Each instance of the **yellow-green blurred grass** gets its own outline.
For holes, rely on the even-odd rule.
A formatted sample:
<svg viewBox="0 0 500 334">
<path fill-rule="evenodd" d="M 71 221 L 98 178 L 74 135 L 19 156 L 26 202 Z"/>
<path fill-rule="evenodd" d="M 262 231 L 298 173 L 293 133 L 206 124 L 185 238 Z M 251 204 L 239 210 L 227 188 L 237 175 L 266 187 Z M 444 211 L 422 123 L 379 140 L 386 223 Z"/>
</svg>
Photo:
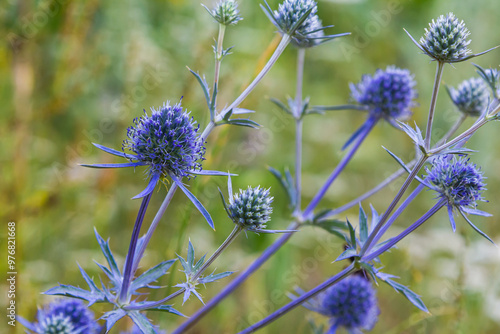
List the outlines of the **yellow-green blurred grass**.
<svg viewBox="0 0 500 334">
<path fill-rule="evenodd" d="M 0 10 L 2 35 L 7 36 L 0 48 L 0 99 L 4 111 L 0 113 L 0 136 L 2 221 L 17 221 L 18 314 L 32 320 L 37 307 L 53 299 L 39 293 L 59 283 L 85 285 L 77 269 L 77 262 L 96 278 L 100 275 L 93 261 L 104 262 L 92 232 L 94 225 L 103 237 L 111 237 L 111 247 L 122 263 L 139 203 L 129 199 L 145 186 L 143 171 L 121 170 L 99 171 L 77 167 L 77 163 L 110 162 L 116 160 L 89 145 L 92 140 L 117 149 L 125 137 L 126 126 L 145 109 L 184 97 L 182 102 L 204 126 L 207 116 L 201 91 L 185 65 L 212 78 L 213 56 L 210 49 L 217 28 L 197 1 L 130 1 L 124 2 L 10 1 Z M 378 291 L 382 313 L 373 333 L 497 333 L 499 326 L 499 251 L 466 228 L 463 237 L 452 233 L 444 213 L 440 213 L 391 253 L 383 256 L 385 270 L 397 275 L 423 297 L 433 314 L 423 314 L 384 285 Z M 400 9 L 348 60 L 341 49 L 353 44 L 379 12 L 391 7 L 391 1 L 318 1 L 323 24 L 335 24 L 332 33 L 352 31 L 354 35 L 307 52 L 304 93 L 310 96 L 313 104 L 343 104 L 349 97 L 348 83 L 389 64 L 408 68 L 416 75 L 420 97 L 414 118 L 421 126 L 425 122 L 435 65 L 417 51 L 402 30 L 403 26 L 418 37 L 431 19 L 450 10 L 465 20 L 472 34 L 472 49 L 477 52 L 499 44 L 497 19 L 500 9 L 497 1 L 456 2 L 450 1 L 399 1 Z M 268 96 L 283 99 L 294 92 L 295 50 L 290 46 L 273 70 L 242 105 L 258 111 L 251 117 L 265 127 L 258 131 L 239 128 L 220 128 L 208 138 L 206 169 L 232 170 L 240 175 L 232 181 L 235 188 L 251 185 L 272 186 L 276 204 L 271 228 L 285 228 L 290 220 L 283 191 L 266 170 L 267 165 L 282 169 L 293 164 L 293 124 L 268 100 Z M 304 229 L 253 277 L 202 321 L 191 333 L 231 333 L 287 302 L 285 295 L 296 284 L 308 290 L 343 266 L 330 263 L 340 253 L 342 244 L 317 230 Z M 211 253 L 233 228 L 220 206 L 217 185 L 224 189 L 226 180 L 200 177 L 190 184 L 214 217 L 217 229 L 214 233 L 181 193 L 176 195 L 152 241 L 143 264 L 144 268 L 186 252 L 188 237 L 197 247 L 197 255 Z M 219 100 L 222 105 L 234 98 L 256 73 L 275 38 L 275 29 L 267 20 L 255 1 L 241 1 L 242 22 L 227 31 L 226 46 L 235 45 L 234 54 L 224 59 Z M 336 207 L 352 199 L 386 177 L 397 166 L 380 146 L 384 145 L 408 160 L 413 149 L 409 139 L 386 124 L 378 125 L 340 179 L 334 184 L 322 206 Z M 311 117 L 304 123 L 304 203 L 308 202 L 341 157 L 340 146 L 363 120 L 364 114 L 346 111 Z M 470 141 L 469 148 L 480 150 L 473 158 L 488 176 L 487 203 L 480 207 L 498 216 L 500 212 L 495 202 L 499 195 L 497 124 L 489 124 Z M 214 265 L 219 270 L 243 270 L 276 236 L 241 236 Z M 300 307 L 261 332 L 266 333 L 309 333 L 308 319 L 325 320 Z M 433 195 L 425 192 L 396 225 L 406 226 L 429 208 Z M 447 68 L 442 82 L 453 85 L 475 74 L 469 62 Z M 453 109 L 444 91 L 438 100 L 437 128 L 448 129 Z M 397 189 L 396 185 L 367 201 L 383 212 Z M 499 240 L 496 217 L 473 220 L 495 240 Z M 172 316 L 148 314 L 165 329 L 172 329 L 183 320 Z M 166 191 L 163 187 L 153 198 L 145 221 L 150 222 Z M 474 60 L 484 67 L 500 65 L 498 51 Z M 174 304 L 188 316 L 202 305 L 193 299 L 183 305 L 176 299 Z M 166 285 L 183 278 L 177 265 L 159 284 Z M 216 283 L 201 291 L 207 301 L 228 281 Z M 158 299 L 169 291 L 167 287 L 153 293 Z M 356 222 L 355 208 L 346 214 Z M 94 308 L 97 314 L 106 309 L 99 305 Z M 279 2 L 269 1 L 273 9 Z M 23 333 L 20 325 L 14 333 Z M 3 261 L 0 270 L 6 271 Z"/>
</svg>

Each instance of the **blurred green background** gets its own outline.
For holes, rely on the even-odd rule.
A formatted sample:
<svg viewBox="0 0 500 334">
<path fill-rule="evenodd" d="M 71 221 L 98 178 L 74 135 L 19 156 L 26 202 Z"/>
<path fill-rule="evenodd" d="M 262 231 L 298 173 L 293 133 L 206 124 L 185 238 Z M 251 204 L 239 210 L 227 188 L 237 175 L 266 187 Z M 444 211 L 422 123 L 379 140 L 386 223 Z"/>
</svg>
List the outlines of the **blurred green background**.
<svg viewBox="0 0 500 334">
<path fill-rule="evenodd" d="M 212 45 L 218 27 L 197 1 L 168 0 L 86 1 L 28 1 L 3 0 L 0 10 L 2 43 L 0 47 L 0 131 L 1 211 L 2 223 L 17 222 L 17 313 L 32 321 L 38 307 L 54 299 L 40 293 L 59 283 L 86 286 L 77 269 L 77 262 L 94 277 L 101 275 L 93 261 L 104 262 L 93 233 L 94 226 L 104 238 L 110 237 L 113 250 L 122 263 L 140 202 L 129 200 L 146 186 L 142 170 L 91 170 L 77 164 L 118 161 L 90 145 L 91 141 L 119 149 L 132 119 L 170 99 L 174 104 L 183 95 L 183 104 L 204 127 L 208 116 L 200 88 L 185 66 L 206 74 L 209 83 L 213 75 Z M 415 108 L 414 120 L 424 128 L 436 65 L 418 51 L 403 31 L 403 26 L 418 38 L 431 19 L 451 11 L 464 20 L 471 32 L 471 49 L 477 53 L 500 43 L 498 20 L 500 2 L 493 0 L 459 1 L 373 1 L 325 0 L 319 1 L 319 15 L 325 25 L 335 24 L 330 33 L 354 32 L 349 36 L 306 52 L 304 94 L 310 96 L 312 104 L 325 105 L 345 104 L 349 98 L 348 82 L 357 82 L 362 75 L 391 64 L 411 69 L 418 81 L 419 107 Z M 471 231 L 460 218 L 457 233 L 453 234 L 444 210 L 382 258 L 386 272 L 401 276 L 401 282 L 421 294 L 432 314 L 424 314 L 385 285 L 378 288 L 381 314 L 373 333 L 499 333 L 500 324 L 500 261 L 498 249 Z M 260 130 L 232 127 L 218 128 L 208 139 L 205 169 L 230 170 L 240 175 L 232 180 L 235 188 L 251 185 L 271 186 L 275 199 L 275 211 L 269 228 L 284 229 L 291 220 L 284 193 L 265 167 L 282 169 L 293 164 L 294 123 L 269 101 L 269 96 L 283 100 L 294 93 L 296 49 L 290 46 L 269 74 L 241 106 L 258 111 L 250 117 L 265 127 Z M 235 333 L 287 302 L 286 293 L 296 285 L 308 290 L 339 270 L 344 264 L 330 264 L 340 254 L 343 243 L 319 230 L 305 227 L 263 268 L 189 332 L 194 333 Z M 195 244 L 198 256 L 215 251 L 233 227 L 222 208 L 216 187 L 225 188 L 225 180 L 199 176 L 190 186 L 214 217 L 217 229 L 214 233 L 182 193 L 177 193 L 153 239 L 142 264 L 144 268 L 186 252 L 188 237 Z M 260 1 L 242 0 L 239 7 L 244 20 L 227 30 L 225 46 L 235 45 L 234 53 L 223 61 L 219 104 L 229 104 L 255 76 L 278 41 L 276 32 L 259 7 Z M 379 183 L 398 167 L 381 146 L 387 147 L 407 161 L 412 158 L 413 146 L 405 135 L 386 124 L 379 124 L 338 181 L 333 185 L 321 207 L 338 207 Z M 350 110 L 306 118 L 304 131 L 303 202 L 309 201 L 344 153 L 339 148 L 364 119 L 365 115 Z M 488 177 L 487 202 L 478 207 L 495 215 L 492 219 L 473 218 L 479 227 L 500 243 L 497 221 L 500 209 L 495 203 L 500 195 L 498 124 L 489 124 L 471 139 L 467 147 L 481 151 L 472 156 Z M 243 234 L 213 265 L 219 270 L 243 270 L 278 236 Z M 266 333 L 310 333 L 309 318 L 323 324 L 327 320 L 299 307 L 261 332 Z M 446 131 L 458 116 L 443 89 L 438 100 L 435 138 Z M 424 213 L 433 202 L 433 194 L 424 191 L 391 231 L 396 233 Z M 447 66 L 442 82 L 453 86 L 475 74 L 470 62 Z M 401 181 L 367 201 L 383 213 Z M 165 330 L 173 329 L 184 320 L 171 315 L 147 314 Z M 473 60 L 486 68 L 500 65 L 499 50 Z M 153 197 L 146 219 L 148 225 L 167 190 L 161 188 Z M 183 307 L 178 298 L 174 306 L 189 316 L 202 305 L 192 297 Z M 163 285 L 176 284 L 183 277 L 177 265 L 159 282 Z M 229 279 L 200 288 L 205 300 L 209 300 Z M 7 285 L 1 280 L 1 307 L 5 310 Z M 131 324 L 122 320 L 110 333 L 126 328 Z M 153 293 L 159 299 L 172 290 L 165 288 Z M 7 228 L 0 231 L 4 255 Z M 346 213 L 355 223 L 357 208 Z M 0 261 L 0 270 L 7 273 L 6 260 Z M 98 305 L 92 309 L 99 314 L 107 308 Z M 13 332 L 24 333 L 20 323 Z M 270 0 L 271 8 L 277 8 L 278 1 Z M 5 317 L 0 327 L 7 328 Z"/>
</svg>

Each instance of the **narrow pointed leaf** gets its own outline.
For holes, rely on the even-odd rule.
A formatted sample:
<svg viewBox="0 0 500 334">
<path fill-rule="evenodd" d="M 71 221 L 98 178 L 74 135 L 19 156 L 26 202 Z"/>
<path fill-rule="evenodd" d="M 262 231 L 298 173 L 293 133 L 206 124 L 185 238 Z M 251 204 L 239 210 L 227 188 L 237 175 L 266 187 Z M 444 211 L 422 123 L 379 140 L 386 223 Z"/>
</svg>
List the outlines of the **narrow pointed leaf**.
<svg viewBox="0 0 500 334">
<path fill-rule="evenodd" d="M 119 270 L 113 255 L 109 247 L 109 243 L 102 238 L 98 233 L 96 229 L 94 227 L 96 238 L 101 249 L 108 263 L 109 267 L 115 278 L 117 278 L 121 277 L 121 275 L 120 270 Z"/>
<path fill-rule="evenodd" d="M 91 168 L 120 168 L 135 167 L 144 166 L 147 164 L 140 162 L 134 162 L 132 163 L 115 163 L 95 164 L 80 164 L 80 166 Z"/>
<path fill-rule="evenodd" d="M 206 81 L 207 80 L 202 79 L 200 75 L 192 70 L 188 67 L 187 67 L 189 71 L 193 74 L 199 83 L 203 91 L 206 101 L 208 107 L 210 108 L 211 106 L 210 95 L 208 85 Z"/>
<path fill-rule="evenodd" d="M 204 170 L 200 171 L 193 171 L 189 173 L 199 175 L 219 176 L 227 176 L 229 175 L 234 176 L 238 176 L 238 174 L 232 174 L 227 172 L 208 170 Z"/>
<path fill-rule="evenodd" d="M 203 284 L 209 283 L 229 276 L 235 272 L 227 271 L 225 272 L 224 272 L 216 274 L 210 274 L 210 275 L 199 279 L 198 281 Z"/>
<path fill-rule="evenodd" d="M 360 203 L 359 208 L 359 216 L 360 236 L 360 240 L 363 245 L 368 238 L 368 223 L 366 214 L 361 205 Z"/>
<path fill-rule="evenodd" d="M 117 321 L 124 317 L 127 313 L 122 309 L 115 309 L 117 310 L 110 311 L 105 313 L 101 318 L 106 320 L 106 332 L 109 332 L 114 325 L 115 325 Z"/>
<path fill-rule="evenodd" d="M 92 143 L 94 146 L 106 152 L 107 153 L 117 156 L 122 157 L 133 160 L 137 160 L 137 156 L 132 154 L 128 154 L 111 148 L 106 147 L 96 143 Z"/>
<path fill-rule="evenodd" d="M 352 258 L 357 256 L 357 252 L 355 248 L 349 248 L 343 252 L 334 262 L 337 262 L 345 259 Z"/>
<path fill-rule="evenodd" d="M 174 309 L 172 305 L 162 305 L 157 307 L 148 309 L 146 310 L 153 311 L 158 311 L 170 313 L 180 316 L 184 317 L 188 317 L 187 316 L 183 314 L 175 309 Z"/>
<path fill-rule="evenodd" d="M 447 206 L 448 214 L 450 222 L 453 232 L 457 231 L 456 230 L 456 226 L 453 214 L 453 207 L 450 205 Z"/>
<path fill-rule="evenodd" d="M 137 311 L 132 311 L 134 312 L 129 312 L 128 315 L 133 321 L 137 327 L 141 330 L 143 334 L 156 334 L 156 330 L 152 324 L 144 315 Z"/>
<path fill-rule="evenodd" d="M 278 107 L 286 113 L 292 115 L 294 115 L 293 114 L 289 108 L 283 103 L 279 100 L 274 98 L 270 98 L 270 101 L 277 105 Z"/>
<path fill-rule="evenodd" d="M 189 239 L 188 245 L 188 249 L 186 261 L 190 266 L 191 267 L 193 266 L 194 262 L 194 258 L 195 254 L 194 247 Z"/>
<path fill-rule="evenodd" d="M 214 229 L 214 223 L 212 218 L 209 213 L 197 198 L 185 187 L 179 179 L 172 174 L 171 177 L 191 201 L 204 217 L 211 228 Z"/>
<path fill-rule="evenodd" d="M 472 228 L 479 234 L 495 245 L 494 241 L 485 233 L 483 232 L 472 223 L 463 212 L 463 211 L 459 209 L 459 211 L 463 217 Z"/>
<path fill-rule="evenodd" d="M 168 270 L 176 260 L 175 259 L 171 260 L 165 261 L 148 270 L 141 275 L 132 282 L 130 288 L 132 292 L 138 289 L 146 286 L 151 283 L 155 281 L 162 276 L 165 275 Z"/>
<path fill-rule="evenodd" d="M 460 208 L 466 213 L 474 215 L 482 216 L 486 217 L 490 217 L 493 216 L 493 215 L 487 212 L 476 209 L 465 207 Z"/>
<path fill-rule="evenodd" d="M 140 193 L 132 198 L 132 199 L 136 199 L 144 197 L 151 193 L 154 189 L 160 178 L 160 174 L 158 173 L 152 176 L 146 188 Z"/>
</svg>

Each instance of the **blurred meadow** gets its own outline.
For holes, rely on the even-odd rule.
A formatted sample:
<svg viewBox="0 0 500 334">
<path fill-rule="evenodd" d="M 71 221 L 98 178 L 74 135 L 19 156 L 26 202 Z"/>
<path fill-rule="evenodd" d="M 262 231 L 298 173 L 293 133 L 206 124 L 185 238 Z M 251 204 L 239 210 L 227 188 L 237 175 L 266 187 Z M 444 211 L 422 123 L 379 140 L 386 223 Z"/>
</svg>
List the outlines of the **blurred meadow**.
<svg viewBox="0 0 500 334">
<path fill-rule="evenodd" d="M 2 255 L 6 247 L 6 222 L 17 222 L 17 314 L 33 321 L 37 308 L 55 298 L 40 294 L 58 283 L 85 286 L 76 263 L 96 278 L 101 274 L 93 261 L 104 262 L 94 235 L 93 228 L 110 241 L 112 250 L 123 264 L 140 201 L 129 199 L 145 188 L 143 170 L 97 170 L 80 167 L 80 163 L 117 162 L 114 158 L 92 146 L 91 141 L 119 149 L 134 118 L 168 100 L 181 101 L 203 127 L 209 119 L 202 92 L 186 66 L 207 76 L 209 83 L 213 76 L 212 42 L 217 33 L 217 25 L 196 0 L 65 1 L 3 0 L 0 6 L 0 96 L 1 222 Z M 359 81 L 362 75 L 393 64 L 410 70 L 417 77 L 420 106 L 414 109 L 413 119 L 424 128 L 436 66 L 414 46 L 402 29 L 406 28 L 417 39 L 431 20 L 452 10 L 471 30 L 471 49 L 476 53 L 500 44 L 499 24 L 500 2 L 496 0 L 455 1 L 449 0 L 318 0 L 318 14 L 332 34 L 352 31 L 352 35 L 306 51 L 304 91 L 314 105 L 335 105 L 349 102 L 349 83 Z M 384 284 L 377 288 L 381 314 L 373 333 L 500 333 L 500 258 L 498 249 L 473 232 L 460 218 L 456 234 L 452 232 L 444 209 L 400 244 L 399 248 L 381 257 L 386 271 L 401 277 L 400 282 L 421 295 L 432 314 L 424 314 Z M 205 169 L 229 170 L 240 175 L 233 179 L 233 187 L 270 186 L 275 197 L 274 214 L 268 228 L 284 229 L 291 220 L 285 194 L 266 167 L 294 169 L 294 122 L 268 100 L 271 96 L 283 100 L 294 93 L 296 50 L 290 45 L 273 69 L 241 106 L 258 111 L 250 117 L 264 127 L 259 130 L 235 127 L 219 127 L 208 139 Z M 235 333 L 288 302 L 287 292 L 297 285 L 307 291 L 346 265 L 330 263 L 342 252 L 342 242 L 320 230 L 305 227 L 260 270 L 188 333 Z M 216 232 L 211 230 L 194 206 L 178 191 L 153 238 L 143 262 L 144 268 L 186 253 L 188 238 L 194 243 L 198 256 L 213 252 L 234 227 L 222 208 L 217 188 L 225 189 L 225 178 L 201 177 L 190 182 L 191 189 L 214 217 Z M 279 39 L 276 29 L 267 19 L 256 0 L 240 0 L 240 11 L 244 20 L 226 30 L 225 47 L 234 45 L 233 54 L 223 59 L 219 100 L 220 106 L 231 102 L 261 69 Z M 378 125 L 321 204 L 321 208 L 336 208 L 372 188 L 398 168 L 382 145 L 409 162 L 415 152 L 409 138 L 386 123 Z M 365 120 L 365 114 L 353 111 L 337 111 L 306 118 L 304 126 L 303 204 L 309 201 L 344 154 L 340 149 L 352 132 Z M 480 151 L 471 157 L 487 175 L 488 189 L 483 196 L 491 201 L 478 207 L 495 215 L 489 218 L 473 217 L 478 226 L 500 244 L 498 224 L 500 194 L 499 124 L 488 124 L 471 139 L 467 147 Z M 241 235 L 212 267 L 221 270 L 243 271 L 278 235 Z M 303 308 L 298 308 L 258 333 L 310 333 L 309 319 L 323 324 L 327 320 Z M 438 99 L 434 139 L 445 132 L 459 116 L 443 88 Z M 424 191 L 396 223 L 391 233 L 396 233 L 423 214 L 433 203 L 433 193 Z M 454 86 L 475 74 L 471 61 L 446 67 L 442 83 Z M 370 202 L 379 212 L 383 212 L 401 184 L 400 180 L 362 204 L 368 211 Z M 147 314 L 163 329 L 171 331 L 184 321 L 173 315 Z M 163 186 L 154 195 L 144 223 L 147 227 L 167 191 Z M 500 51 L 496 50 L 473 61 L 486 68 L 500 65 Z M 175 284 L 184 278 L 177 263 L 160 282 L 161 286 Z M 183 307 L 179 298 L 173 302 L 182 313 L 190 315 L 203 305 L 193 297 Z M 231 278 L 225 279 L 199 290 L 208 302 Z M 6 308 L 7 284 L 1 280 L 1 310 Z M 357 221 L 357 207 L 338 217 Z M 131 325 L 123 320 L 110 333 L 118 333 Z M 171 287 L 154 291 L 156 299 L 169 293 Z M 0 263 L 0 272 L 7 272 L 5 256 Z M 92 309 L 98 316 L 105 308 L 97 304 Z M 12 333 L 25 333 L 19 323 Z M 276 9 L 279 1 L 268 1 Z M 209 7 L 216 1 L 204 0 Z M 5 317 L 0 328 L 7 328 Z"/>
</svg>

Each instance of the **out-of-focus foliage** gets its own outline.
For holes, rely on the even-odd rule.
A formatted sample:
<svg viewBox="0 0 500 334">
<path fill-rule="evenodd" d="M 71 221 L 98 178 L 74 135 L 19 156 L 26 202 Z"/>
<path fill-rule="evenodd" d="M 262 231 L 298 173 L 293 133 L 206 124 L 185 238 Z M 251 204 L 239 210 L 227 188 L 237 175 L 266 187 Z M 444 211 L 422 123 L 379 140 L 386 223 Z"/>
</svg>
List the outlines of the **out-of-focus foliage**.
<svg viewBox="0 0 500 334">
<path fill-rule="evenodd" d="M 199 85 L 185 66 L 213 78 L 213 41 L 218 27 L 197 0 L 125 1 L 6 0 L 0 7 L 0 34 L 4 37 L 0 46 L 0 172 L 1 222 L 17 222 L 17 312 L 29 320 L 35 319 L 36 307 L 54 299 L 40 294 L 59 282 L 84 286 L 76 261 L 92 276 L 99 275 L 92 260 L 103 261 L 93 233 L 94 225 L 104 237 L 111 236 L 110 244 L 119 262 L 123 263 L 139 202 L 129 199 L 146 187 L 146 177 L 140 169 L 98 171 L 77 166 L 81 163 L 113 162 L 114 158 L 92 146 L 91 141 L 118 148 L 126 137 L 126 128 L 149 107 L 162 105 L 166 100 L 176 103 L 183 95 L 183 104 L 203 126 L 209 117 Z M 304 90 L 313 105 L 345 104 L 349 97 L 348 82 L 359 82 L 361 75 L 392 64 L 415 73 L 420 106 L 414 110 L 413 120 L 424 124 L 436 66 L 412 44 L 402 27 L 418 38 L 431 19 L 452 10 L 471 30 L 471 51 L 478 52 L 500 43 L 498 32 L 499 2 L 495 0 L 453 1 L 320 0 L 318 14 L 324 25 L 335 24 L 330 33 L 352 31 L 352 35 L 307 51 Z M 383 259 L 385 267 L 421 295 L 432 315 L 422 313 L 386 286 L 378 287 L 381 315 L 373 333 L 440 333 L 444 331 L 470 333 L 497 333 L 500 325 L 500 260 L 497 249 L 462 225 L 452 234 L 444 210 Z M 273 69 L 242 106 L 258 111 L 251 118 L 265 127 L 259 130 L 223 126 L 208 137 L 205 168 L 235 172 L 233 187 L 270 186 L 276 205 L 269 229 L 285 229 L 290 218 L 285 195 L 266 166 L 282 169 L 293 166 L 294 123 L 268 97 L 285 98 L 294 92 L 296 50 L 290 46 Z M 341 269 L 331 262 L 342 252 L 342 244 L 319 229 L 304 228 L 261 270 L 198 324 L 192 333 L 232 333 L 249 325 L 289 300 L 286 295 L 296 284 L 307 290 Z M 212 253 L 234 227 L 222 207 L 217 187 L 224 187 L 226 179 L 197 177 L 190 187 L 213 216 L 217 232 L 212 231 L 182 193 L 175 196 L 146 253 L 144 268 L 186 252 L 188 235 L 201 253 Z M 255 1 L 241 1 L 239 7 L 243 21 L 227 29 L 225 46 L 236 46 L 223 61 L 218 101 L 222 105 L 231 102 L 264 64 L 279 37 Z M 382 148 L 382 144 L 409 162 L 415 150 L 405 134 L 380 123 L 330 192 L 322 206 L 338 207 L 378 183 L 398 167 Z M 307 203 L 342 156 L 341 146 L 366 117 L 356 111 L 340 111 L 307 118 L 304 125 L 303 203 Z M 492 201 L 479 207 L 498 217 L 500 210 L 496 202 L 500 195 L 498 124 L 489 124 L 471 139 L 467 147 L 481 151 L 473 156 L 474 162 L 482 166 L 488 185 L 484 197 Z M 244 269 L 277 235 L 250 235 L 240 238 L 214 263 L 219 271 Z M 301 307 L 265 329 L 261 333 L 308 333 L 308 317 L 323 321 Z M 439 95 L 433 138 L 441 136 L 459 116 L 444 90 Z M 475 68 L 467 62 L 445 67 L 443 83 L 454 86 L 475 74 Z M 407 226 L 431 206 L 433 195 L 427 191 L 395 225 L 394 230 Z M 369 200 L 380 213 L 384 211 L 397 189 L 397 183 Z M 474 221 L 499 244 L 500 240 L 496 218 L 478 218 Z M 152 313 L 148 315 L 163 329 L 173 329 L 184 320 Z M 163 188 L 154 194 L 145 221 L 147 227 L 167 190 Z M 495 51 L 474 60 L 485 68 L 500 65 L 500 54 Z M 184 275 L 176 263 L 160 285 L 175 285 Z M 180 298 L 173 305 L 188 316 L 201 306 L 193 299 L 182 307 Z M 208 301 L 227 281 L 222 280 L 200 291 Z M 156 300 L 172 291 L 167 287 L 154 292 Z M 356 221 L 356 208 L 346 213 Z M 97 316 L 103 311 L 98 304 L 93 309 Z M 0 270 L 6 272 L 5 261 L 1 261 Z M 276 9 L 278 1 L 268 1 Z M 21 325 L 13 333 L 23 333 Z M 1 229 L 2 241 L 7 230 Z M 125 329 L 125 322 L 115 329 Z"/>
</svg>

